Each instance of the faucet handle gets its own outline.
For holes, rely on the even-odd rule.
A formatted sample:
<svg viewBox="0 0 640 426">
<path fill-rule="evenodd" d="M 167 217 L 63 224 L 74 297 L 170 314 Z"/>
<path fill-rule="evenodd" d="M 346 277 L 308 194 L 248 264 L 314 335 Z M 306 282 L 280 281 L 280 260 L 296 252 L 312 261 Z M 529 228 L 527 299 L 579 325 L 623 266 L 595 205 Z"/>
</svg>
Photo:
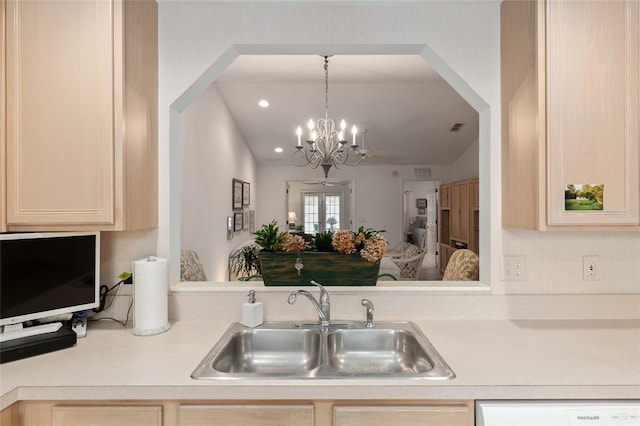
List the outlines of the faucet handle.
<svg viewBox="0 0 640 426">
<path fill-rule="evenodd" d="M 317 286 L 320 290 L 320 302 L 323 303 L 328 303 L 328 300 L 329 296 L 327 291 L 324 286 L 314 280 L 310 280 L 310 284 Z"/>
<path fill-rule="evenodd" d="M 362 299 L 361 303 L 366 309 L 366 320 L 365 327 L 370 328 L 376 327 L 373 318 L 373 314 L 374 308 L 373 304 L 370 300 L 366 299 Z"/>
</svg>

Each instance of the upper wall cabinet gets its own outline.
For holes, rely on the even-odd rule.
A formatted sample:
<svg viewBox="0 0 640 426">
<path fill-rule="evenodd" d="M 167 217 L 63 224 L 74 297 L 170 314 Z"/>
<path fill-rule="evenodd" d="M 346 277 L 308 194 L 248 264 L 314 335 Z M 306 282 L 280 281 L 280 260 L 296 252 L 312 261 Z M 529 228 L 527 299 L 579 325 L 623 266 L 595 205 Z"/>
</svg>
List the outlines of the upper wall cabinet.
<svg viewBox="0 0 640 426">
<path fill-rule="evenodd" d="M 6 64 L 5 66 L 6 54 L 6 2 L 3 0 L 0 3 L 0 70 L 3 70 L 0 73 L 0 232 L 6 232 L 6 227 L 6 161 L 5 159 L 6 151 Z"/>
<path fill-rule="evenodd" d="M 80 2 L 20 1 L 7 0 L 6 5 L 6 219 L 7 230 L 74 230 L 79 229 L 112 230 L 141 229 L 157 226 L 157 5 L 155 1 L 88 0 Z"/>
<path fill-rule="evenodd" d="M 640 230 L 640 156 L 639 151 L 640 87 L 639 83 L 640 9 L 638 0 L 604 1 L 520 1 L 506 0 L 501 4 L 503 226 L 533 229 L 584 230 L 611 229 Z"/>
</svg>

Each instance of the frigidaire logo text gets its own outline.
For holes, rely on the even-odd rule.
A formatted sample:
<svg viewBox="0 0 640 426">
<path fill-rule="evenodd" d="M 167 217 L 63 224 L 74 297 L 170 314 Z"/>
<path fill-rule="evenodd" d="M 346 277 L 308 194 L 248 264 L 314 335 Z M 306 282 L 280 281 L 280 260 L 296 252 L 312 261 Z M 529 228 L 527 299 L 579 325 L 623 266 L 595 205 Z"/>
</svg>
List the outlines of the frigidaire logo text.
<svg viewBox="0 0 640 426">
<path fill-rule="evenodd" d="M 600 419 L 599 416 L 595 415 L 586 415 L 580 416 L 580 415 L 576 417 L 578 421 L 579 420 L 598 420 Z"/>
</svg>

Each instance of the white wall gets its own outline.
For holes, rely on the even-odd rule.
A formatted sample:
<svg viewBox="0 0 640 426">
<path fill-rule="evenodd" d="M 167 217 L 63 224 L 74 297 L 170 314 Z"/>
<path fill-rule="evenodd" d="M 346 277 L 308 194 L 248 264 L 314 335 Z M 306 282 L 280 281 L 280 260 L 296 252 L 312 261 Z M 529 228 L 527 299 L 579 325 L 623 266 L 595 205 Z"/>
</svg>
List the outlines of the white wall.
<svg viewBox="0 0 640 426">
<path fill-rule="evenodd" d="M 590 292 L 615 293 L 630 291 L 640 293 L 640 241 L 637 233 L 539 233 L 501 230 L 500 138 L 500 94 L 499 1 L 330 3 L 314 2 L 276 2 L 216 3 L 160 0 L 159 5 L 159 111 L 160 225 L 157 236 L 157 253 L 165 257 L 172 256 L 171 278 L 177 277 L 175 253 L 179 246 L 180 220 L 179 171 L 179 144 L 169 142 L 179 140 L 179 112 L 185 108 L 193 93 L 204 89 L 196 81 L 205 74 L 211 79 L 240 52 L 282 52 L 282 46 L 310 54 L 309 47 L 316 46 L 316 51 L 346 52 L 365 51 L 371 46 L 426 46 L 443 60 L 435 65 L 438 70 L 444 63 L 454 71 L 446 79 L 464 81 L 469 87 L 462 94 L 467 100 L 478 95 L 488 106 L 480 112 L 481 206 L 483 210 L 481 240 L 490 240 L 481 250 L 491 247 L 491 284 L 493 292 L 554 293 Z M 527 276 L 524 282 L 502 282 L 499 278 L 499 259 L 502 254 L 526 255 Z M 581 267 L 581 254 L 601 253 L 601 266 L 607 273 L 597 285 L 584 285 L 576 271 Z M 364 212 L 357 213 L 373 225 L 386 213 L 373 200 Z M 263 221 L 268 209 L 258 198 Z M 482 119 L 488 116 L 490 124 L 484 125 Z M 309 25 L 311 19 L 324 25 Z M 365 180 L 361 185 L 365 188 L 372 185 Z M 145 235 L 148 242 L 155 235 Z"/>
<path fill-rule="evenodd" d="M 203 263 L 208 280 L 223 281 L 227 279 L 227 257 L 229 252 L 251 236 L 248 229 L 234 233 L 234 238 L 228 242 L 226 234 L 227 217 L 233 215 L 232 204 L 232 179 L 236 178 L 250 183 L 252 195 L 256 194 L 257 168 L 253 157 L 217 89 L 215 85 L 212 85 L 182 113 L 181 132 L 182 163 L 181 196 L 181 248 L 195 250 Z M 250 209 L 256 209 L 258 205 L 257 197 L 253 196 L 250 200 Z"/>
<path fill-rule="evenodd" d="M 451 172 L 452 170 L 451 180 L 441 183 L 446 183 L 479 177 L 479 140 L 476 140 L 452 165 Z"/>
</svg>

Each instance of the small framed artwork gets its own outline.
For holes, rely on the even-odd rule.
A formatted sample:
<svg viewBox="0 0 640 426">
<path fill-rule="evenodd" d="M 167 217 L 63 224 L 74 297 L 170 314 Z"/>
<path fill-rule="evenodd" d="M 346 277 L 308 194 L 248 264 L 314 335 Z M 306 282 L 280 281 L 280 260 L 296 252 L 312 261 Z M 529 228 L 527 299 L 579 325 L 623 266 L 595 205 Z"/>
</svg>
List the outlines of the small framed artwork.
<svg viewBox="0 0 640 426">
<path fill-rule="evenodd" d="M 419 208 L 426 208 L 427 206 L 427 199 L 416 199 L 416 207 Z"/>
<path fill-rule="evenodd" d="M 243 182 L 240 180 L 234 178 L 232 181 L 232 210 L 242 209 L 243 199 Z"/>
<path fill-rule="evenodd" d="M 249 218 L 250 214 L 248 209 L 245 209 L 243 213 L 243 229 L 248 229 L 249 227 L 249 223 L 250 219 Z"/>
<path fill-rule="evenodd" d="M 250 210 L 249 215 L 249 230 L 252 234 L 253 233 L 255 232 L 255 210 Z"/>
<path fill-rule="evenodd" d="M 420 208 L 416 209 L 418 210 L 418 215 L 423 215 L 425 214 L 425 210 L 427 209 L 424 208 Z"/>
<path fill-rule="evenodd" d="M 579 211 L 583 212 L 588 211 L 602 211 L 604 204 L 604 184 L 579 184 L 569 184 L 565 185 L 565 211 Z"/>
<path fill-rule="evenodd" d="M 249 206 L 250 204 L 250 184 L 246 182 L 243 182 L 242 189 L 242 205 L 245 206 Z"/>
<path fill-rule="evenodd" d="M 241 231 L 243 227 L 243 212 L 235 212 L 234 215 L 234 231 Z"/>
</svg>

